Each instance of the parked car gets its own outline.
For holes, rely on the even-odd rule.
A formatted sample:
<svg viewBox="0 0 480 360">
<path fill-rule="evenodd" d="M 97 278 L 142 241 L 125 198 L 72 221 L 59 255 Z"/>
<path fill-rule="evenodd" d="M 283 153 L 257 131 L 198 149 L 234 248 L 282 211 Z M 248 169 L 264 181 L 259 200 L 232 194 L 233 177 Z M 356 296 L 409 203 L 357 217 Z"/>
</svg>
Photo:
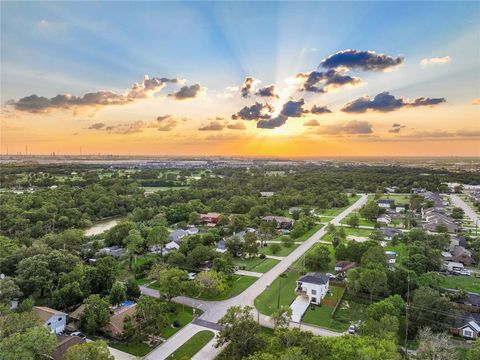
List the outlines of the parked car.
<svg viewBox="0 0 480 360">
<path fill-rule="evenodd" d="M 351 334 L 355 334 L 357 330 L 357 326 L 353 324 L 348 328 L 348 333 Z"/>
<path fill-rule="evenodd" d="M 197 274 L 195 272 L 192 272 L 188 273 L 188 276 L 189 280 L 193 280 L 195 279 Z"/>
<path fill-rule="evenodd" d="M 86 335 L 85 335 L 81 332 L 75 331 L 77 332 L 73 332 L 69 335 L 72 336 L 76 336 L 82 338 L 82 339 L 86 339 Z"/>
<path fill-rule="evenodd" d="M 327 276 L 331 279 L 337 278 L 336 277 L 334 274 L 330 273 L 326 273 L 326 277 Z"/>
</svg>

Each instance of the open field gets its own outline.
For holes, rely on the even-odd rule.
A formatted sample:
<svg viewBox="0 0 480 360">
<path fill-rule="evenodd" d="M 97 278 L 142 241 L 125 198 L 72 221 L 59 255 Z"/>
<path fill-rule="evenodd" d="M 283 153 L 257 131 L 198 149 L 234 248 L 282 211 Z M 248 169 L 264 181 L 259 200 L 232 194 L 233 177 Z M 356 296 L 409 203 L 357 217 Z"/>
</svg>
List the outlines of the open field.
<svg viewBox="0 0 480 360">
<path fill-rule="evenodd" d="M 294 249 L 298 247 L 299 246 L 295 244 L 289 247 L 286 247 L 281 244 L 275 244 L 280 246 L 280 250 L 276 253 L 272 253 L 272 245 L 275 245 L 273 244 L 268 244 L 267 246 L 259 249 L 259 253 L 267 255 L 281 256 L 283 257 L 289 255 Z"/>
<path fill-rule="evenodd" d="M 442 283 L 439 285 L 444 288 L 450 288 L 454 289 L 459 288 L 463 289 L 468 292 L 474 292 L 480 294 L 480 279 L 472 276 L 456 276 L 452 275 L 450 276 L 444 276 Z"/>
<path fill-rule="evenodd" d="M 296 286 L 296 281 L 299 276 L 299 272 L 285 272 L 284 278 L 277 277 L 254 301 L 255 306 L 259 312 L 265 315 L 270 315 L 278 309 L 277 305 L 280 304 L 280 306 L 284 305 L 288 306 L 292 303 L 296 296 L 295 290 Z"/>
<path fill-rule="evenodd" d="M 214 332 L 207 330 L 202 330 L 194 335 L 166 359 L 170 360 L 177 360 L 188 359 L 192 357 L 210 341 L 214 336 Z"/>
<path fill-rule="evenodd" d="M 231 275 L 231 279 L 229 282 L 230 286 L 226 291 L 222 293 L 217 295 L 211 296 L 207 294 L 201 294 L 197 299 L 212 301 L 225 300 L 235 296 L 241 293 L 255 282 L 257 279 L 256 277 L 235 275 Z"/>
<path fill-rule="evenodd" d="M 234 265 L 238 266 L 242 270 L 252 271 L 257 272 L 264 273 L 268 271 L 275 266 L 278 262 L 278 260 L 272 259 L 261 259 L 258 257 L 253 258 L 244 259 L 236 258 L 233 259 Z"/>
</svg>

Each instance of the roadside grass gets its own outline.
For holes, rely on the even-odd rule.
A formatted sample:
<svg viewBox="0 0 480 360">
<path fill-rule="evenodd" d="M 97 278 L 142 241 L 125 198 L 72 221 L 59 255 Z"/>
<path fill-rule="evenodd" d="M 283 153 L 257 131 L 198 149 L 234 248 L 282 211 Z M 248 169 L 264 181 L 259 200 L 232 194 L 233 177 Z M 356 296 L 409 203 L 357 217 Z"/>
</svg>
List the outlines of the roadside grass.
<svg viewBox="0 0 480 360">
<path fill-rule="evenodd" d="M 315 233 L 325 225 L 319 224 L 317 224 L 313 226 L 313 228 L 308 231 L 304 234 L 299 237 L 294 239 L 295 242 L 302 242 L 308 239 Z"/>
<path fill-rule="evenodd" d="M 265 315 L 270 315 L 278 309 L 277 304 L 289 306 L 292 303 L 296 296 L 295 292 L 296 282 L 299 276 L 299 272 L 285 272 L 284 278 L 281 278 L 281 284 L 278 276 L 254 301 L 256 309 L 261 313 Z"/>
<path fill-rule="evenodd" d="M 367 226 L 374 227 L 376 223 L 372 221 L 366 219 L 362 217 L 361 216 L 358 211 L 354 211 L 340 221 L 341 224 L 348 224 L 349 219 L 355 214 L 359 217 L 359 225 L 362 226 Z"/>
<path fill-rule="evenodd" d="M 113 342 L 108 344 L 111 347 L 126 353 L 136 356 L 141 357 L 147 355 L 152 349 L 146 344 L 142 342 L 122 343 Z"/>
<path fill-rule="evenodd" d="M 346 321 L 342 317 L 341 321 L 337 320 L 336 318 L 331 316 L 334 306 L 327 304 L 323 304 L 320 306 L 316 306 L 313 308 L 309 307 L 302 317 L 302 322 L 315 325 L 329 329 L 334 331 L 341 332 L 345 331 L 351 323 L 350 318 Z M 327 295 L 325 299 L 330 299 L 336 300 L 335 303 L 340 299 L 345 289 L 340 287 L 332 286 L 329 289 L 331 295 Z"/>
<path fill-rule="evenodd" d="M 449 276 L 444 276 L 440 286 L 444 288 L 450 288 L 454 289 L 459 288 L 463 289 L 468 292 L 480 293 L 480 279 L 473 276 L 459 276 L 451 275 Z"/>
<path fill-rule="evenodd" d="M 267 255 L 279 256 L 284 257 L 290 254 L 293 250 L 297 248 L 299 246 L 296 244 L 291 245 L 293 246 L 287 247 L 286 247 L 282 244 L 276 244 L 280 246 L 280 250 L 277 253 L 273 254 L 271 246 L 274 244 L 268 244 L 267 246 L 259 249 L 259 253 Z"/>
<path fill-rule="evenodd" d="M 160 332 L 160 336 L 167 339 L 173 335 L 177 332 L 182 328 L 193 320 L 193 308 L 189 307 L 185 305 L 175 303 L 176 311 L 175 313 L 170 313 L 167 315 L 169 326 L 162 328 Z M 170 325 L 175 321 L 178 321 L 181 326 L 177 328 Z M 197 315 L 200 310 L 196 310 Z"/>
<path fill-rule="evenodd" d="M 342 207 L 338 207 L 327 209 L 322 209 L 316 212 L 318 215 L 329 216 L 337 216 L 346 209 L 354 203 L 359 200 L 361 196 L 360 195 L 356 195 L 352 197 L 350 195 L 348 198 L 349 204 L 346 206 Z"/>
<path fill-rule="evenodd" d="M 264 273 L 268 271 L 274 267 L 279 261 L 274 259 L 260 259 L 258 256 L 253 258 L 243 259 L 238 258 L 234 258 L 233 263 L 241 269 L 243 270 Z"/>
<path fill-rule="evenodd" d="M 193 357 L 196 353 L 202 349 L 215 335 L 212 331 L 206 330 L 202 330 L 193 336 L 182 345 L 173 353 L 166 359 L 173 360 L 177 360 L 189 358 Z"/>
<path fill-rule="evenodd" d="M 224 300 L 228 299 L 237 295 L 241 293 L 246 289 L 252 285 L 257 279 L 256 277 L 235 275 L 231 275 L 229 282 L 229 288 L 224 292 L 220 294 L 213 296 L 206 294 L 202 294 L 197 298 L 201 300 L 213 301 Z"/>
</svg>

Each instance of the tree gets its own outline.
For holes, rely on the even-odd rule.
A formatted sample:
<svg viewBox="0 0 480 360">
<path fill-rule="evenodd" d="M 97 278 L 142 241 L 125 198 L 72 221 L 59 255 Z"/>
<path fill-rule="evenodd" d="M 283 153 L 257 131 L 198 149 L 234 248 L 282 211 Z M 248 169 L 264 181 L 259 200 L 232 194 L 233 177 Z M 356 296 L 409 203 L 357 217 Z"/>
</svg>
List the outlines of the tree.
<svg viewBox="0 0 480 360">
<path fill-rule="evenodd" d="M 133 279 L 129 279 L 126 284 L 126 295 L 131 298 L 137 298 L 141 295 L 141 291 L 139 286 L 135 280 Z"/>
<path fill-rule="evenodd" d="M 112 228 L 106 233 L 105 240 L 105 245 L 109 246 L 116 245 L 124 245 L 124 241 L 128 235 L 130 231 L 135 228 L 135 223 L 130 221 L 126 221 L 117 225 Z"/>
<path fill-rule="evenodd" d="M 63 360 L 114 360 L 114 356 L 110 354 L 107 344 L 103 341 L 98 340 L 81 344 L 75 345 L 67 349 L 64 356 Z"/>
<path fill-rule="evenodd" d="M 230 224 L 229 226 L 231 230 L 235 233 L 242 231 L 246 227 L 248 223 L 248 219 L 245 215 L 241 214 L 239 215 L 232 215 L 230 218 Z"/>
<path fill-rule="evenodd" d="M 140 234 L 141 233 L 137 230 L 133 229 L 129 233 L 124 242 L 125 242 L 129 256 L 129 267 L 130 271 L 132 268 L 132 264 L 134 260 L 136 257 L 136 255 L 140 250 L 143 244 L 143 239 Z"/>
<path fill-rule="evenodd" d="M 236 236 L 233 236 L 226 240 L 226 247 L 229 252 L 234 256 L 238 256 L 238 254 L 242 254 L 243 256 L 243 248 L 244 250 L 243 244 L 240 238 Z"/>
<path fill-rule="evenodd" d="M 168 325 L 167 307 L 160 301 L 158 299 L 147 296 L 141 296 L 139 299 L 136 307 L 135 318 L 141 331 L 149 335 L 155 335 L 159 334 L 160 330 L 164 327 Z"/>
<path fill-rule="evenodd" d="M 87 289 L 90 293 L 107 294 L 110 290 L 114 282 L 119 270 L 119 266 L 118 261 L 114 258 L 110 256 L 106 256 L 97 259 L 95 267 L 87 267 L 85 273 L 85 281 Z"/>
<path fill-rule="evenodd" d="M 379 269 L 361 269 L 359 280 L 360 285 L 365 291 L 369 293 L 370 301 L 371 303 L 373 300 L 373 296 L 383 293 L 388 289 L 387 284 L 387 276 L 385 272 Z"/>
<path fill-rule="evenodd" d="M 347 224 L 352 227 L 355 228 L 359 226 L 359 220 L 360 220 L 357 214 L 352 214 L 347 220 Z"/>
<path fill-rule="evenodd" d="M 448 233 L 448 229 L 447 225 L 443 224 L 438 224 L 435 229 L 436 232 L 441 233 Z"/>
<path fill-rule="evenodd" d="M 455 347 L 450 341 L 450 336 L 445 333 L 433 333 L 431 329 L 427 327 L 420 330 L 418 334 L 419 345 L 417 350 L 417 354 L 416 358 L 423 360 L 451 360 L 458 359 L 458 356 L 455 352 Z"/>
<path fill-rule="evenodd" d="M 259 332 L 260 330 L 259 324 L 255 321 L 251 312 L 254 308 L 247 306 L 243 307 L 237 306 L 229 308 L 224 316 L 218 321 L 222 328 L 217 337 L 216 347 L 222 346 L 228 343 L 227 352 L 226 357 L 230 359 L 240 359 L 262 349 L 264 342 Z"/>
<path fill-rule="evenodd" d="M 382 246 L 374 246 L 370 247 L 368 251 L 364 253 L 361 259 L 361 263 L 362 267 L 367 268 L 387 268 L 387 260 L 385 252 Z"/>
<path fill-rule="evenodd" d="M 202 288 L 209 296 L 214 296 L 227 290 L 229 286 L 226 276 L 222 273 L 214 271 L 205 271 L 200 273 L 196 275 L 195 281 L 201 289 Z"/>
<path fill-rule="evenodd" d="M 319 271 L 327 269 L 329 265 L 331 260 L 330 251 L 328 246 L 322 245 L 317 245 L 309 252 L 305 256 L 305 266 L 310 270 L 315 271 Z"/>
<path fill-rule="evenodd" d="M 55 303 L 57 307 L 66 309 L 68 307 L 81 302 L 84 295 L 80 283 L 77 281 L 72 281 L 74 282 L 67 283 L 53 292 L 54 303 Z"/>
<path fill-rule="evenodd" d="M 111 304 L 114 305 L 118 305 L 125 301 L 126 297 L 126 289 L 125 285 L 119 282 L 115 282 L 110 291 L 109 299 Z"/>
<path fill-rule="evenodd" d="M 452 209 L 451 216 L 454 220 L 455 219 L 461 220 L 464 216 L 464 210 L 461 208 L 459 207 L 455 207 Z"/>
<path fill-rule="evenodd" d="M 212 270 L 226 274 L 229 274 L 233 272 L 233 265 L 232 261 L 231 256 L 227 256 L 223 255 L 225 256 L 221 256 L 214 258 L 212 266 Z"/>
<path fill-rule="evenodd" d="M 286 235 L 284 236 L 282 236 L 281 239 L 282 245 L 287 248 L 289 248 L 293 246 L 294 245 L 294 241 L 290 236 Z"/>
<path fill-rule="evenodd" d="M 11 300 L 22 296 L 22 293 L 20 289 L 16 284 L 13 279 L 9 277 L 5 277 L 4 279 L 0 279 L 0 304 L 10 304 Z"/>
<path fill-rule="evenodd" d="M 292 309 L 288 306 L 282 306 L 274 312 L 271 317 L 274 323 L 274 327 L 275 329 L 279 327 L 288 327 L 289 324 L 291 320 L 292 314 Z"/>
<path fill-rule="evenodd" d="M 108 323 L 110 319 L 109 306 L 106 300 L 102 299 L 99 294 L 95 294 L 89 296 L 86 300 L 83 314 L 80 317 L 80 325 L 87 333 L 91 334 L 95 334 L 100 328 L 104 326 Z"/>
<path fill-rule="evenodd" d="M 180 295 L 183 292 L 186 282 L 188 282 L 188 272 L 177 268 L 167 268 L 157 263 L 151 270 L 149 276 L 151 279 L 156 281 L 160 291 L 166 297 L 169 302 L 172 297 Z"/>
<path fill-rule="evenodd" d="M 41 359 L 51 355 L 55 349 L 57 342 L 57 337 L 47 328 L 42 326 L 40 327 L 31 327 L 20 333 L 16 333 L 0 341 L 0 352 L 2 360 L 20 360 Z"/>
<path fill-rule="evenodd" d="M 169 234 L 168 229 L 164 226 L 154 226 L 150 231 L 147 238 L 147 242 L 149 246 L 155 246 L 160 247 L 161 252 L 160 255 L 163 256 L 163 249 L 168 241 L 168 238 Z"/>
<path fill-rule="evenodd" d="M 254 257 L 258 254 L 258 250 L 257 237 L 254 233 L 249 232 L 245 234 L 244 239 L 243 249 L 243 253 L 247 254 L 250 257 Z"/>
<path fill-rule="evenodd" d="M 269 245 L 270 250 L 273 255 L 275 255 L 279 253 L 281 249 L 281 246 L 280 245 L 276 243 L 273 243 Z"/>
<path fill-rule="evenodd" d="M 261 248 L 262 246 L 263 248 L 266 241 L 271 239 L 276 233 L 276 225 L 274 221 L 272 222 L 262 221 L 258 229 L 258 236 L 260 240 L 261 244 Z"/>
<path fill-rule="evenodd" d="M 376 202 L 372 201 L 370 201 L 360 209 L 360 214 L 365 218 L 371 221 L 375 221 L 380 212 L 380 209 Z"/>
</svg>

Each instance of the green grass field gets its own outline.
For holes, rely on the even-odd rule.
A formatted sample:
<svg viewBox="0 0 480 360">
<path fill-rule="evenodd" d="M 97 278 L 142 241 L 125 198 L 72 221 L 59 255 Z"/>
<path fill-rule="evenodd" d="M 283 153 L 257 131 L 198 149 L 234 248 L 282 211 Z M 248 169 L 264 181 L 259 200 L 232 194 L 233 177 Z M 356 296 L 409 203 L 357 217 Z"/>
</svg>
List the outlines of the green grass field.
<svg viewBox="0 0 480 360">
<path fill-rule="evenodd" d="M 253 258 L 243 259 L 238 258 L 234 258 L 234 265 L 238 266 L 244 270 L 257 272 L 264 273 L 268 271 L 276 265 L 280 261 L 273 259 L 261 259 L 258 257 Z"/>
<path fill-rule="evenodd" d="M 359 218 L 359 225 L 362 226 L 368 226 L 373 227 L 375 226 L 375 222 L 362 218 L 358 211 L 357 211 L 350 213 L 350 214 L 339 222 L 342 224 L 348 224 L 348 222 L 349 218 L 353 216 L 355 213 Z"/>
<path fill-rule="evenodd" d="M 394 200 L 396 204 L 398 204 L 405 205 L 410 203 L 410 195 L 403 195 L 390 194 L 386 195 L 383 195 L 379 198 L 382 199 L 389 199 Z"/>
<path fill-rule="evenodd" d="M 212 296 L 205 294 L 201 294 L 197 299 L 212 301 L 225 300 L 235 296 L 242 292 L 254 283 L 258 279 L 255 277 L 247 276 L 231 275 L 230 285 L 228 289 L 224 292 L 218 295 Z"/>
<path fill-rule="evenodd" d="M 444 288 L 461 288 L 468 292 L 480 293 L 480 279 L 472 276 L 444 276 L 441 286 Z"/>
<path fill-rule="evenodd" d="M 284 305 L 288 306 L 292 303 L 296 296 L 295 290 L 296 286 L 296 281 L 300 275 L 296 272 L 286 272 L 284 278 L 282 278 L 280 283 L 280 276 L 275 280 L 255 299 L 254 303 L 257 310 L 261 313 L 266 315 L 270 315 L 277 310 L 277 305 L 279 300 L 280 306 Z"/>
<path fill-rule="evenodd" d="M 304 314 L 302 318 L 303 322 L 311 324 L 330 329 L 334 331 L 342 332 L 346 330 L 350 324 L 350 321 L 339 321 L 331 316 L 334 306 L 325 304 L 320 305 L 313 308 L 308 308 Z M 345 289 L 339 287 L 331 286 L 329 290 L 332 295 L 327 294 L 326 298 L 336 300 L 336 303 L 340 299 Z"/>
<path fill-rule="evenodd" d="M 149 353 L 152 349 L 146 344 L 142 342 L 137 342 L 133 343 L 109 343 L 109 346 L 118 350 L 128 353 L 132 355 L 141 357 L 144 356 Z"/>
<path fill-rule="evenodd" d="M 332 245 L 322 244 L 317 244 L 313 246 L 291 266 L 296 271 L 300 272 L 309 271 L 309 269 L 308 268 L 304 268 L 304 257 L 309 253 L 313 251 L 314 251 L 315 247 L 322 246 L 326 246 L 329 248 L 331 261 L 328 267 L 325 271 L 328 272 L 334 272 L 335 265 L 336 259 L 335 261 L 335 256 L 334 249 Z"/>
<path fill-rule="evenodd" d="M 181 346 L 173 353 L 166 359 L 173 360 L 179 360 L 193 357 L 196 353 L 202 349 L 214 336 L 214 332 L 207 330 L 202 330 L 194 335 Z"/>
<path fill-rule="evenodd" d="M 298 247 L 299 246 L 295 244 L 290 247 L 286 247 L 281 244 L 276 244 L 280 246 L 280 251 L 274 254 L 271 249 L 272 244 L 268 244 L 267 247 L 261 248 L 259 251 L 259 253 L 267 255 L 281 256 L 283 257 L 289 255 L 294 249 Z"/>
<path fill-rule="evenodd" d="M 324 226 L 325 225 L 320 224 L 316 224 L 315 226 L 304 234 L 293 240 L 296 242 L 302 242 L 308 239 L 309 238 L 316 232 Z"/>
<path fill-rule="evenodd" d="M 318 210 L 316 213 L 320 215 L 327 216 L 336 216 L 338 215 L 354 203 L 360 199 L 360 195 L 356 195 L 353 197 L 348 197 L 349 205 L 342 207 Z"/>
<path fill-rule="evenodd" d="M 180 330 L 184 326 L 191 322 L 193 319 L 193 308 L 183 305 L 179 304 L 175 304 L 176 309 L 176 313 L 168 313 L 168 323 L 171 324 L 176 320 L 180 322 L 181 327 L 176 328 L 169 326 L 162 328 L 160 335 L 161 336 L 166 339 L 170 337 Z M 196 309 L 197 315 L 199 310 Z"/>
</svg>

